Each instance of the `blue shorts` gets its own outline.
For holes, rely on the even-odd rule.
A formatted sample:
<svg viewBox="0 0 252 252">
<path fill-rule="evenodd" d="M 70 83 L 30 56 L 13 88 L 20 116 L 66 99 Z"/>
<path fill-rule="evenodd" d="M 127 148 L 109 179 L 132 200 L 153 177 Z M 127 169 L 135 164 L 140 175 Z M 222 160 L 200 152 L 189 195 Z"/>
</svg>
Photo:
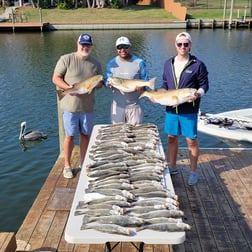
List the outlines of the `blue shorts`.
<svg viewBox="0 0 252 252">
<path fill-rule="evenodd" d="M 174 114 L 166 112 L 164 129 L 166 134 L 176 136 L 183 136 L 192 139 L 196 139 L 197 137 L 197 125 L 198 115 L 196 114 Z"/>
<path fill-rule="evenodd" d="M 67 136 L 75 136 L 81 134 L 79 133 L 90 136 L 92 131 L 93 125 L 93 113 L 73 112 L 63 111 L 63 120 L 65 132 L 66 137 Z"/>
</svg>

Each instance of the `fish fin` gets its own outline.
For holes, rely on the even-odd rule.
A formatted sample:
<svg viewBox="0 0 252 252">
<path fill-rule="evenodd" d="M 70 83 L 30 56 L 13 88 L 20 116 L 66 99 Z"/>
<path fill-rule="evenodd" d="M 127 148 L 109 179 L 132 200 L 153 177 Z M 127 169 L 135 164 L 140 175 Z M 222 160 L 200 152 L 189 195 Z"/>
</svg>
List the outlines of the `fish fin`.
<svg viewBox="0 0 252 252">
<path fill-rule="evenodd" d="M 125 93 L 121 90 L 119 90 L 122 95 L 125 95 Z"/>
<path fill-rule="evenodd" d="M 155 83 L 156 77 L 152 78 L 149 82 L 149 88 L 153 90 L 155 89 Z"/>
<path fill-rule="evenodd" d="M 90 90 L 91 86 L 92 88 L 92 83 L 88 83 L 85 88 L 88 90 Z"/>
<path fill-rule="evenodd" d="M 94 86 L 93 84 L 93 88 L 91 83 L 87 89 L 88 89 L 88 94 L 91 94 L 93 90 L 94 88 L 95 90 L 95 88 L 98 84 L 97 82 Z"/>
<path fill-rule="evenodd" d="M 136 232 L 137 232 L 141 231 L 145 229 L 146 225 L 141 225 L 143 226 L 137 227 L 135 228 Z"/>
<path fill-rule="evenodd" d="M 65 95 L 64 90 L 56 90 L 59 100 L 61 100 Z"/>
</svg>

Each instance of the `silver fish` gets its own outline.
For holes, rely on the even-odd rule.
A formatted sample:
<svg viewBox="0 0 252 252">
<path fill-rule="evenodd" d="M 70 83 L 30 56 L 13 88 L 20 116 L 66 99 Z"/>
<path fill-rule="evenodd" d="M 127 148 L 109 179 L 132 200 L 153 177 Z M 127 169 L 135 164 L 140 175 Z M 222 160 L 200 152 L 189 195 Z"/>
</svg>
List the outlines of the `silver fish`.
<svg viewBox="0 0 252 252">
<path fill-rule="evenodd" d="M 145 206 L 135 206 L 128 208 L 125 209 L 127 215 L 128 214 L 132 215 L 137 214 L 142 214 L 147 212 L 152 211 L 159 209 L 167 209 L 167 206 L 164 204 L 157 204 L 159 205 Z"/>
<path fill-rule="evenodd" d="M 95 161 L 100 161 L 105 159 L 108 160 L 112 161 L 115 160 L 122 160 L 127 157 L 131 157 L 133 155 L 130 153 L 125 152 L 123 153 L 114 153 L 110 155 L 106 155 L 105 151 L 103 154 L 91 155 L 89 155 L 90 159 L 94 160 Z"/>
<path fill-rule="evenodd" d="M 127 201 L 127 198 L 123 196 L 119 195 L 114 195 L 110 196 L 105 196 L 101 198 L 96 199 L 92 199 L 88 198 L 83 200 L 78 203 L 79 205 L 92 204 L 98 204 L 103 202 L 107 202 L 113 200 Z"/>
<path fill-rule="evenodd" d="M 121 170 L 128 168 L 126 164 L 127 163 L 121 162 L 109 162 L 107 163 L 106 163 L 102 165 L 94 167 L 87 167 L 87 171 L 103 170 L 107 169 L 116 170 L 116 169 Z"/>
<path fill-rule="evenodd" d="M 184 216 L 184 212 L 180 210 L 172 210 L 166 209 L 162 209 L 160 210 L 156 210 L 141 214 L 138 215 L 138 217 L 146 219 L 148 219 L 160 217 L 182 217 Z"/>
<path fill-rule="evenodd" d="M 94 182 L 100 183 L 98 182 L 100 181 L 105 182 L 107 179 L 107 181 L 113 179 L 129 179 L 130 177 L 128 173 L 120 173 L 116 174 L 108 176 L 103 176 L 97 177 L 91 180 Z"/>
<path fill-rule="evenodd" d="M 114 215 L 118 215 L 123 214 L 123 212 L 113 209 L 110 210 L 106 209 L 79 209 L 74 212 L 74 214 L 75 216 L 80 215 L 87 214 L 91 216 L 97 216 Z"/>
<path fill-rule="evenodd" d="M 85 189 L 86 193 L 95 192 L 105 195 L 119 195 L 124 196 L 130 199 L 134 199 L 135 197 L 136 196 L 132 193 L 126 190 L 114 189 L 110 188 L 106 189 L 108 188 L 103 188 L 101 189 Z"/>
<path fill-rule="evenodd" d="M 156 218 L 146 219 L 144 220 L 145 224 L 150 224 L 165 223 L 175 223 L 182 222 L 182 219 L 180 218 L 164 217 L 158 217 Z"/>
<path fill-rule="evenodd" d="M 120 179 L 112 177 L 111 179 L 110 177 L 105 180 L 94 181 L 93 180 L 89 181 L 88 186 L 90 188 L 96 188 L 94 187 L 105 185 L 109 183 L 109 184 L 116 183 L 128 183 L 129 185 L 130 181 L 129 179 Z M 134 186 L 133 183 L 132 186 Z"/>
<path fill-rule="evenodd" d="M 87 176 L 89 177 L 93 177 L 108 176 L 118 174 L 120 173 L 120 171 L 110 170 L 94 170 L 96 171 L 91 171 L 87 172 Z"/>
<path fill-rule="evenodd" d="M 130 227 L 131 226 L 140 226 L 144 224 L 145 223 L 144 219 L 134 216 L 120 215 L 102 216 L 98 217 L 94 217 L 86 215 L 83 218 L 83 224 L 89 223 L 94 221 L 99 223 L 106 224 L 114 224 L 122 226 Z"/>
<path fill-rule="evenodd" d="M 94 209 L 92 210 L 100 209 L 115 210 L 121 213 L 122 214 L 124 214 L 124 209 L 123 209 L 119 206 L 117 205 L 109 204 L 106 202 L 98 204 L 92 205 L 94 204 L 84 204 L 86 205 L 79 204 L 77 205 L 76 210 L 81 210 L 88 211 Z"/>
<path fill-rule="evenodd" d="M 170 203 L 172 205 L 177 206 L 175 207 L 179 206 L 179 202 L 178 201 L 168 197 L 166 198 L 154 197 L 152 198 L 141 198 L 138 200 L 133 202 L 132 205 L 135 206 L 146 206 L 156 204 L 168 204 L 169 207 Z"/>
<path fill-rule="evenodd" d="M 113 188 L 115 189 L 128 190 L 132 190 L 134 189 L 134 185 L 127 183 L 111 183 L 109 184 L 105 184 L 93 186 L 90 186 L 88 187 L 94 190 L 99 189 Z"/>
<path fill-rule="evenodd" d="M 187 224 L 182 222 L 174 223 L 167 222 L 165 223 L 159 223 L 147 225 L 142 226 L 138 228 L 137 227 L 137 231 L 139 231 L 145 229 L 151 229 L 156 231 L 169 232 L 173 232 L 186 231 L 191 230 L 191 226 Z"/>
<path fill-rule="evenodd" d="M 161 191 L 160 190 L 156 191 L 149 192 L 143 193 L 145 192 L 141 193 L 141 197 L 151 198 L 152 197 L 161 197 L 165 198 L 168 197 L 172 197 L 170 198 L 174 197 L 174 194 L 166 190 L 167 191 Z"/>
<path fill-rule="evenodd" d="M 98 231 L 109 233 L 111 233 L 125 235 L 131 236 L 135 234 L 136 233 L 135 229 L 131 228 L 122 227 L 122 226 L 114 224 L 103 224 L 96 222 L 92 222 L 81 226 L 81 230 L 90 229 L 94 229 Z"/>
</svg>

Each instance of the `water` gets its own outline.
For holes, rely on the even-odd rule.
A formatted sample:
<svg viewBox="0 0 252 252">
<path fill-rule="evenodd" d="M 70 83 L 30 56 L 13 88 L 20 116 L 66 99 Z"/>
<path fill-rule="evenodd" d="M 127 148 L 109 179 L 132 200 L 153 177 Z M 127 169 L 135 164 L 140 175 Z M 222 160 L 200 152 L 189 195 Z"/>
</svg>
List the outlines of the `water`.
<svg viewBox="0 0 252 252">
<path fill-rule="evenodd" d="M 76 40 L 81 31 L 59 31 L 46 33 L 9 33 L 1 34 L 0 45 L 1 50 L 0 65 L 0 84 L 1 88 L 0 97 L 0 188 L 1 194 L 0 231 L 17 231 L 38 193 L 59 154 L 58 128 L 55 87 L 50 80 L 56 62 L 61 54 L 76 51 Z M 251 97 L 252 77 L 251 70 L 252 61 L 251 32 L 247 30 L 192 30 L 193 46 L 192 52 L 206 63 L 209 71 L 210 90 L 202 100 L 201 110 L 213 113 L 221 112 L 229 110 L 246 108 L 252 106 Z M 134 30 L 132 31 L 89 31 L 93 36 L 95 45 L 93 53 L 101 62 L 104 70 L 108 60 L 115 55 L 114 43 L 117 37 L 123 35 L 129 37 L 133 44 L 133 52 L 145 59 L 149 69 L 150 77 L 157 76 L 156 87 L 161 85 L 162 74 L 164 61 L 170 56 L 175 54 L 174 45 L 174 36 L 182 30 L 148 30 L 142 31 Z M 96 96 L 95 123 L 109 123 L 110 91 L 104 88 L 97 91 Z M 150 103 L 147 99 L 144 99 L 145 113 L 144 122 L 153 122 L 157 124 L 160 131 L 162 142 L 166 143 L 166 137 L 163 131 L 164 107 Z M 20 124 L 23 120 L 27 121 L 27 129 L 38 129 L 48 134 L 48 139 L 25 146 L 21 146 L 18 139 Z M 229 142 L 199 133 L 199 139 L 201 147 L 211 148 L 216 147 L 252 147 L 249 143 Z M 185 140 L 181 139 L 180 146 L 185 147 Z"/>
</svg>

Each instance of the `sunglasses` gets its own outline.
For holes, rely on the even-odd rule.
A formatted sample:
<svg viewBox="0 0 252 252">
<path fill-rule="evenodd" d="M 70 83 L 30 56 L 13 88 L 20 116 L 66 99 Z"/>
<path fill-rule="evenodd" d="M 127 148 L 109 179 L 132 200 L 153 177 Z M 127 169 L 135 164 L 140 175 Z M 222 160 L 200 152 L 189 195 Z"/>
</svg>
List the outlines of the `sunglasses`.
<svg viewBox="0 0 252 252">
<path fill-rule="evenodd" d="M 189 45 L 189 43 L 177 43 L 177 45 L 179 48 L 183 46 L 182 45 L 185 47 L 188 47 Z"/>
<path fill-rule="evenodd" d="M 127 49 L 131 46 L 129 45 L 125 45 L 121 44 L 123 45 L 119 45 L 116 47 L 118 50 L 123 49 Z"/>
</svg>

